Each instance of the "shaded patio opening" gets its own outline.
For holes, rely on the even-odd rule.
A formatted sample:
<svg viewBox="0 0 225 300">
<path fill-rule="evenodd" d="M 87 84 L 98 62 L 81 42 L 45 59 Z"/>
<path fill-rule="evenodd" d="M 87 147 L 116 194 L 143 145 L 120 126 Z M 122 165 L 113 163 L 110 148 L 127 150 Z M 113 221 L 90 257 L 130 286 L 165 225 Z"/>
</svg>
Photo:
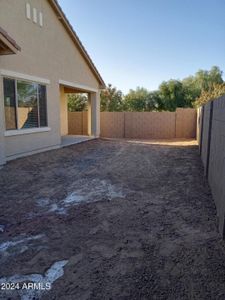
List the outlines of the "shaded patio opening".
<svg viewBox="0 0 225 300">
<path fill-rule="evenodd" d="M 67 93 L 68 117 L 68 134 L 71 135 L 88 136 L 88 93 L 69 93 L 68 95 Z"/>
<path fill-rule="evenodd" d="M 60 86 L 60 112 L 61 126 L 60 131 L 61 129 L 61 146 L 63 147 L 75 144 L 89 140 L 95 138 L 89 133 L 90 131 L 91 118 L 89 113 L 91 110 L 91 104 L 89 100 L 89 93 L 85 91 L 61 85 Z"/>
</svg>

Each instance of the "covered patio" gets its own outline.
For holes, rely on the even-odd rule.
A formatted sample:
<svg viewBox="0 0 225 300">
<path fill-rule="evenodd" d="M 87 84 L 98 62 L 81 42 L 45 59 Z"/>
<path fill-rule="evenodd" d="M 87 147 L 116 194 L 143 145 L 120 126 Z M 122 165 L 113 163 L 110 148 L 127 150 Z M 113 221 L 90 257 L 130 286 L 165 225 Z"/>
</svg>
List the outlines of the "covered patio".
<svg viewBox="0 0 225 300">
<path fill-rule="evenodd" d="M 99 91 L 90 87 L 74 83 L 61 80 L 59 81 L 60 87 L 60 114 L 61 146 L 63 147 L 83 142 L 91 140 L 100 136 L 100 100 Z M 72 94 L 74 93 L 85 93 L 88 95 L 87 112 L 87 130 L 86 134 L 78 134 L 80 135 L 69 134 L 68 125 L 68 100 L 67 98 L 68 94 Z"/>
</svg>

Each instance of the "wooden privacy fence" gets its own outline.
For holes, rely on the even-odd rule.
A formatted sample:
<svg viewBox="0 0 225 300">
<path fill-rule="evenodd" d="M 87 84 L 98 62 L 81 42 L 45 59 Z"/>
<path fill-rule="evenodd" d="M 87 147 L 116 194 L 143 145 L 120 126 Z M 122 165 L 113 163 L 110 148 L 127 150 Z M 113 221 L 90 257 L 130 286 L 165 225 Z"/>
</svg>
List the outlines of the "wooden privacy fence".
<svg viewBox="0 0 225 300">
<path fill-rule="evenodd" d="M 174 112 L 101 112 L 100 117 L 100 131 L 101 137 L 118 138 L 164 138 L 168 139 L 173 138 L 196 138 L 196 123 L 197 113 L 195 109 L 183 109 L 179 108 Z M 87 135 L 87 112 L 68 112 L 68 134 Z"/>
<path fill-rule="evenodd" d="M 218 219 L 219 223 L 219 230 L 224 239 L 225 235 L 225 95 L 215 100 L 209 102 L 198 110 L 198 115 L 197 136 L 201 157 L 204 167 L 205 175 L 208 180 L 216 206 Z"/>
</svg>

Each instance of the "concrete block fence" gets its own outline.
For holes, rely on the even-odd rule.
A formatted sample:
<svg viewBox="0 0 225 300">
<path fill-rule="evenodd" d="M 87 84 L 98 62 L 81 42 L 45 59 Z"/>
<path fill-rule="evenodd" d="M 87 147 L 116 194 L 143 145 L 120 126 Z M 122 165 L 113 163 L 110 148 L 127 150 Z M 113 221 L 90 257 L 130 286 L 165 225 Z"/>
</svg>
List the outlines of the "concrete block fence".
<svg viewBox="0 0 225 300">
<path fill-rule="evenodd" d="M 195 109 L 183 109 L 179 108 L 174 112 L 101 112 L 100 117 L 100 130 L 101 137 L 116 138 L 141 138 L 145 139 L 152 138 L 156 139 L 161 138 L 169 139 L 174 138 L 196 138 L 196 123 L 197 113 Z M 68 126 L 69 134 L 80 135 L 87 135 L 87 112 L 68 112 Z"/>
<path fill-rule="evenodd" d="M 197 135 L 199 146 L 200 153 L 204 168 L 205 175 L 208 180 L 209 184 L 211 188 L 213 198 L 215 202 L 217 211 L 219 230 L 223 238 L 225 237 L 225 95 L 217 99 L 209 102 L 198 110 L 197 125 Z"/>
</svg>

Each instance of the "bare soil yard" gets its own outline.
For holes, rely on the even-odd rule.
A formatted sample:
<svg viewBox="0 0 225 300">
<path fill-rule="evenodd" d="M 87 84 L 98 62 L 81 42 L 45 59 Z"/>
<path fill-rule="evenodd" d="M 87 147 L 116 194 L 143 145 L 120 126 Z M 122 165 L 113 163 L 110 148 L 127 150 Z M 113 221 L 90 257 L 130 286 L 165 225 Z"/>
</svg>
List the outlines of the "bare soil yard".
<svg viewBox="0 0 225 300">
<path fill-rule="evenodd" d="M 95 140 L 89 142 L 16 160 L 6 165 L 0 172 L 0 287 L 3 288 L 5 282 L 41 282 L 44 287 L 51 283 L 51 291 L 25 289 L 10 291 L 0 290 L 0 299 L 60 299 L 82 300 L 86 299 L 107 300 L 183 299 L 225 299 L 225 247 L 217 232 L 215 206 L 207 183 L 203 176 L 203 170 L 197 148 L 194 142 L 141 141 L 117 140 Z"/>
</svg>

